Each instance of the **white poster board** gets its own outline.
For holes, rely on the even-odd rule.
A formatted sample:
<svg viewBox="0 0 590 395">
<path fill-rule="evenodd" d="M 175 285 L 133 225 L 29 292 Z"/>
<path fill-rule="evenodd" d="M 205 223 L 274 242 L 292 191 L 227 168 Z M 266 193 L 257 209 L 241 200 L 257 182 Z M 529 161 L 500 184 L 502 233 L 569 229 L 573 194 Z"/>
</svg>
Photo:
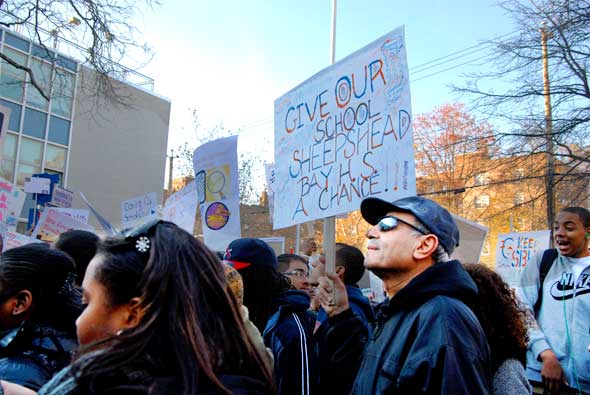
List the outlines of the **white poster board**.
<svg viewBox="0 0 590 395">
<path fill-rule="evenodd" d="M 204 174 L 204 182 L 199 183 L 197 179 L 197 190 L 201 189 L 202 196 L 204 201 L 200 206 L 204 240 L 206 245 L 210 248 L 217 251 L 224 251 L 230 242 L 241 237 L 240 219 L 239 184 L 237 157 L 237 135 L 225 138 L 218 139 L 200 146 L 194 151 L 193 162 L 195 174 Z"/>
<path fill-rule="evenodd" d="M 24 190 L 26 193 L 49 194 L 51 190 L 51 181 L 49 178 L 39 177 L 26 177 L 24 184 Z"/>
<path fill-rule="evenodd" d="M 10 230 L 15 231 L 19 215 L 20 216 L 24 203 L 27 194 L 21 190 L 15 185 L 1 177 L 0 178 L 0 222 L 6 224 L 7 229 Z"/>
<path fill-rule="evenodd" d="M 95 229 L 90 225 L 79 221 L 69 216 L 52 209 L 47 209 L 42 214 L 37 225 L 32 233 L 31 238 L 36 239 L 40 238 L 42 241 L 53 242 L 58 238 L 60 234 L 70 230 L 83 230 L 95 233 Z"/>
<path fill-rule="evenodd" d="M 147 194 L 123 201 L 121 204 L 122 215 L 121 220 L 123 227 L 129 227 L 142 221 L 148 217 L 157 215 L 157 195 L 155 191 Z"/>
<path fill-rule="evenodd" d="M 53 210 L 59 213 L 66 215 L 79 221 L 86 224 L 88 223 L 90 214 L 90 210 L 83 209 L 63 208 L 54 208 L 52 207 L 45 210 Z"/>
<path fill-rule="evenodd" d="M 2 252 L 6 251 L 10 249 L 33 243 L 41 243 L 41 241 L 19 233 L 11 231 L 6 231 L 3 235 L 3 248 Z"/>
<path fill-rule="evenodd" d="M 390 201 L 416 194 L 412 120 L 409 80 L 403 27 L 400 27 L 333 65 L 323 70 L 276 100 L 274 117 L 275 131 L 275 204 L 273 225 L 275 229 L 349 212 L 358 209 L 362 199 L 373 196 Z"/>
<path fill-rule="evenodd" d="M 498 241 L 496 253 L 496 272 L 501 275 L 505 282 L 513 288 L 519 286 L 522 271 L 536 254 L 550 248 L 550 230 L 527 232 L 515 232 L 498 235 Z"/>
<path fill-rule="evenodd" d="M 53 189 L 52 195 L 52 199 L 50 203 L 56 207 L 67 208 L 71 208 L 73 202 L 74 192 L 56 184 Z"/>
<path fill-rule="evenodd" d="M 453 252 L 451 258 L 457 259 L 462 263 L 479 263 L 480 257 L 488 231 L 488 228 L 484 226 L 455 215 L 452 215 L 459 230 L 460 234 L 460 242 Z"/>
<path fill-rule="evenodd" d="M 163 219 L 174 223 L 191 234 L 193 234 L 198 202 L 198 194 L 196 181 L 192 181 L 183 188 L 172 195 L 167 199 L 165 205 L 162 209 L 162 217 Z"/>
</svg>

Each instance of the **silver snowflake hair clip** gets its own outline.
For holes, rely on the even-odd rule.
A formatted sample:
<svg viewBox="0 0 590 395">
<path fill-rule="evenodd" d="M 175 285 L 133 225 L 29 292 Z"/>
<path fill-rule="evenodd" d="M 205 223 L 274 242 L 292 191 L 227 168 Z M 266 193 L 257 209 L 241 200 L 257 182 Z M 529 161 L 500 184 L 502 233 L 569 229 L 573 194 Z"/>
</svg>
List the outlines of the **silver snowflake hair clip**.
<svg viewBox="0 0 590 395">
<path fill-rule="evenodd" d="M 135 248 L 141 253 L 146 253 L 149 251 L 150 247 L 150 241 L 148 237 L 146 236 L 141 236 L 136 240 L 135 244 Z"/>
</svg>

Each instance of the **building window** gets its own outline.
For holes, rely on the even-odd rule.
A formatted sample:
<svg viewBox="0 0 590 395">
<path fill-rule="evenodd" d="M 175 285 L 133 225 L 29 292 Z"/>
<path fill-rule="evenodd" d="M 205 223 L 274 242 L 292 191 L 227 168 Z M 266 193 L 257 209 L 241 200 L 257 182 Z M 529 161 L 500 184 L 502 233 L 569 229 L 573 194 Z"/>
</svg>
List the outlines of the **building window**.
<svg viewBox="0 0 590 395">
<path fill-rule="evenodd" d="M 18 137 L 15 134 L 7 133 L 4 137 L 2 148 L 2 156 L 0 162 L 0 176 L 9 181 L 13 183 L 14 173 L 14 169 L 16 156 L 17 142 Z"/>
<path fill-rule="evenodd" d="M 8 126 L 8 130 L 10 130 L 18 133 L 20 131 L 21 113 L 21 106 L 5 100 L 0 99 L 0 105 L 1 105 L 10 109 L 11 113 Z"/>
<path fill-rule="evenodd" d="M 61 172 L 65 170 L 67 150 L 64 148 L 48 144 L 46 149 L 45 162 L 45 168 Z"/>
<path fill-rule="evenodd" d="M 6 32 L 5 35 L 4 42 L 9 45 L 13 47 L 21 50 L 28 53 L 29 51 L 29 42 L 26 40 L 16 36 L 10 33 Z"/>
<path fill-rule="evenodd" d="M 2 60 L 1 64 L 0 85 L 0 94 L 4 97 L 17 101 L 22 101 L 24 89 L 25 71 L 17 68 Z M 17 51 L 6 48 L 2 52 L 20 65 L 25 66 L 27 65 L 27 56 Z"/>
<path fill-rule="evenodd" d="M 36 59 L 32 59 L 31 68 L 38 84 L 44 92 L 49 92 L 49 88 L 52 74 L 52 69 L 51 65 Z M 46 111 L 48 107 L 48 102 L 41 94 L 38 89 L 31 84 L 27 90 L 27 104 Z"/>
<path fill-rule="evenodd" d="M 19 161 L 17 172 L 17 184 L 24 185 L 25 178 L 31 176 L 36 173 L 40 173 L 42 160 L 43 147 L 43 143 L 29 138 L 22 138 L 21 143 Z"/>
<path fill-rule="evenodd" d="M 523 178 L 525 175 L 525 170 L 522 168 L 517 168 L 515 171 L 515 178 Z"/>
<path fill-rule="evenodd" d="M 75 75 L 59 69 L 56 71 L 52 95 L 52 113 L 65 117 L 71 117 L 71 112 L 74 93 Z"/>
<path fill-rule="evenodd" d="M 478 208 L 484 208 L 488 207 L 490 202 L 490 198 L 489 195 L 480 195 L 475 198 L 475 207 Z"/>
<path fill-rule="evenodd" d="M 51 115 L 50 121 L 48 137 L 49 141 L 64 145 L 68 145 L 69 141 L 69 136 L 70 122 L 60 118 Z"/>
<path fill-rule="evenodd" d="M 481 255 L 484 256 L 489 256 L 491 251 L 491 246 L 489 242 L 487 241 L 483 244 Z"/>
<path fill-rule="evenodd" d="M 26 108 L 25 113 L 23 129 L 22 133 L 32 137 L 43 139 L 45 138 L 45 132 L 47 117 L 45 113 L 28 108 Z"/>
<path fill-rule="evenodd" d="M 524 192 L 518 192 L 515 194 L 515 198 L 514 201 L 515 205 L 519 205 L 524 203 L 525 201 L 525 196 Z"/>
<path fill-rule="evenodd" d="M 487 182 L 487 177 L 485 173 L 480 173 L 475 176 L 475 185 L 477 186 L 481 186 L 486 184 Z"/>
</svg>

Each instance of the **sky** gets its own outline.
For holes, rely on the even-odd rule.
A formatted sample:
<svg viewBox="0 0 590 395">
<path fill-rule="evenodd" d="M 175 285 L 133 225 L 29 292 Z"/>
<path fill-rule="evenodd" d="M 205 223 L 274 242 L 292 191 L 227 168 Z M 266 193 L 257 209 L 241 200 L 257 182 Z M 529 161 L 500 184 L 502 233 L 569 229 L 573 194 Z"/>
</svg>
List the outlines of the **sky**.
<svg viewBox="0 0 590 395">
<path fill-rule="evenodd" d="M 273 101 L 330 64 L 330 49 L 332 0 L 301 0 L 295 1 L 275 0 L 227 0 L 223 2 L 198 0 L 162 0 L 160 5 L 143 11 L 136 24 L 145 40 L 153 50 L 153 60 L 140 71 L 155 80 L 155 92 L 172 101 L 168 149 L 175 148 L 187 141 L 192 146 L 196 145 L 191 113 L 196 108 L 202 127 L 209 128 L 220 124 L 240 136 L 239 150 L 256 150 L 264 161 L 273 162 Z M 462 75 L 482 68 L 483 41 L 508 34 L 516 30 L 510 19 L 493 0 L 379 0 L 367 1 L 341 0 L 337 2 L 336 47 L 336 62 L 401 25 L 405 26 L 406 45 L 411 84 L 413 115 L 432 111 L 434 107 L 461 99 L 450 88 L 450 84 L 461 85 L 466 81 Z M 474 49 L 458 53 L 458 58 L 439 65 L 430 62 L 470 47 Z"/>
</svg>

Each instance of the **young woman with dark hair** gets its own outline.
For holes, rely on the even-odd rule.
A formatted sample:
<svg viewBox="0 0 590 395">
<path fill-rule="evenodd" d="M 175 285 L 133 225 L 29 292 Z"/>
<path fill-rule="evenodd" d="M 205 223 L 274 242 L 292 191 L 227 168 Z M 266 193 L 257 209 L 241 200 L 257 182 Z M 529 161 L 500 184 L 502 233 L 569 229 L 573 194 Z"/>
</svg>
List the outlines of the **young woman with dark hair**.
<svg viewBox="0 0 590 395">
<path fill-rule="evenodd" d="M 39 394 L 229 394 L 233 393 L 264 394 L 273 392 L 272 374 L 246 333 L 236 301 L 225 279 L 223 269 L 216 255 L 188 233 L 171 223 L 159 221 L 132 231 L 124 238 L 108 239 L 100 244 L 97 254 L 89 264 L 83 283 L 83 303 L 87 306 L 77 322 L 77 333 L 83 350 L 75 362 L 40 390 Z"/>
<path fill-rule="evenodd" d="M 56 373 L 70 363 L 72 351 L 76 348 L 75 321 L 81 311 L 80 294 L 75 285 L 75 266 L 70 257 L 59 251 L 51 250 L 42 244 L 31 244 L 9 250 L 0 255 L 0 378 L 37 391 Z"/>
<path fill-rule="evenodd" d="M 525 369 L 528 338 L 526 324 L 526 312 L 517 302 L 512 291 L 499 275 L 482 264 L 465 264 L 464 267 L 478 287 L 478 296 L 472 300 L 469 306 L 477 317 L 486 335 L 490 348 L 493 373 L 492 387 L 494 395 L 527 395 L 531 393 L 531 388 L 528 382 Z"/>
</svg>

